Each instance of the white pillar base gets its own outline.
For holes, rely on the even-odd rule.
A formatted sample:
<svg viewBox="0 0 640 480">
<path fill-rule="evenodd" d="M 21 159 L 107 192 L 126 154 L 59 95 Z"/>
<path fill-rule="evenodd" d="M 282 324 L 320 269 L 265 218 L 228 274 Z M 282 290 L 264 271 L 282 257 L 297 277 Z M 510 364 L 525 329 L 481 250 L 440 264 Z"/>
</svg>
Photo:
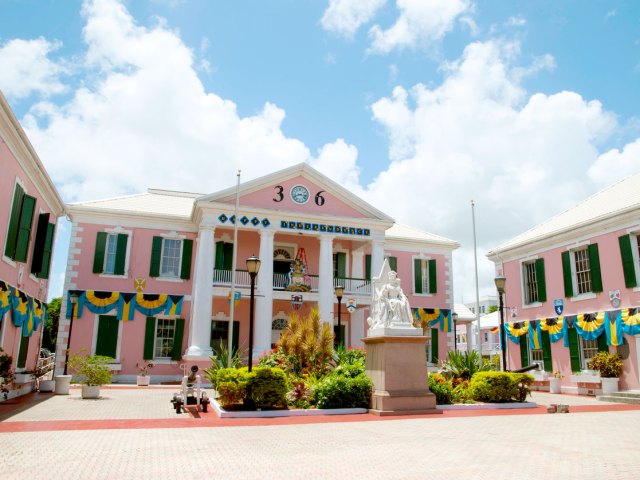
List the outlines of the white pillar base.
<svg viewBox="0 0 640 480">
<path fill-rule="evenodd" d="M 200 346 L 194 345 L 190 345 L 183 356 L 183 360 L 192 361 L 209 360 L 212 355 L 213 357 L 213 350 L 209 347 Z"/>
</svg>

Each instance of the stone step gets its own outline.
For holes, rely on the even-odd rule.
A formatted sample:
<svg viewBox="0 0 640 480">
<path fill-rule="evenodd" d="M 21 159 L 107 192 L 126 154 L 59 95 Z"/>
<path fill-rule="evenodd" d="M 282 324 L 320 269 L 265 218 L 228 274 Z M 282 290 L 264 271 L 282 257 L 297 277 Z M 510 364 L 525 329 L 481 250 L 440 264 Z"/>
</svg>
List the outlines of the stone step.
<svg viewBox="0 0 640 480">
<path fill-rule="evenodd" d="M 596 397 L 597 400 L 601 401 L 617 403 L 632 404 L 640 404 L 640 397 L 621 396 L 617 392 L 610 395 L 601 395 Z"/>
<path fill-rule="evenodd" d="M 632 398 L 640 398 L 640 391 L 636 390 L 630 390 L 628 391 L 623 391 L 615 392 L 614 395 L 616 396 Z"/>
</svg>

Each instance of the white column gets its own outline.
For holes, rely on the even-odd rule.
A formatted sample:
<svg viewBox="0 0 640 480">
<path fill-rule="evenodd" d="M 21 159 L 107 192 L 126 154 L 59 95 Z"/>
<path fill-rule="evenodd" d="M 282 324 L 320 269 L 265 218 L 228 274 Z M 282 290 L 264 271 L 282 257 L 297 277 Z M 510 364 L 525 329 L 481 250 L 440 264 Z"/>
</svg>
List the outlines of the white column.
<svg viewBox="0 0 640 480">
<path fill-rule="evenodd" d="M 189 345 L 184 356 L 184 360 L 208 360 L 213 353 L 210 346 L 211 328 L 213 276 L 214 266 L 214 226 L 204 222 L 200 227 L 198 236 L 192 302 L 192 306 L 189 333 Z"/>
<path fill-rule="evenodd" d="M 379 276 L 381 271 L 384 259 L 384 240 L 380 239 L 374 239 L 372 242 L 371 267 L 371 277 L 373 278 Z"/>
<path fill-rule="evenodd" d="M 273 254 L 274 232 L 269 230 L 260 230 L 260 248 L 259 257 L 261 261 L 261 265 L 257 278 L 257 296 L 255 302 L 254 339 L 253 358 L 258 359 L 265 352 L 271 349 L 271 331 L 273 312 Z"/>
<path fill-rule="evenodd" d="M 472 324 L 473 323 L 470 322 L 466 323 L 467 347 L 467 351 L 475 350 L 476 346 L 476 338 L 473 332 Z"/>
<path fill-rule="evenodd" d="M 349 324 L 350 328 L 351 342 L 350 347 L 364 347 L 364 343 L 362 342 L 362 338 L 366 337 L 365 324 L 364 308 L 359 308 L 352 314 L 350 314 Z"/>
<path fill-rule="evenodd" d="M 334 293 L 333 278 L 333 249 L 332 244 L 333 238 L 329 235 L 320 235 L 319 277 L 318 294 L 318 306 L 321 320 L 333 326 L 333 316 Z"/>
<path fill-rule="evenodd" d="M 354 250 L 351 253 L 352 260 L 351 269 L 351 277 L 354 278 L 360 279 L 364 278 L 364 265 L 363 261 L 364 257 L 364 251 Z"/>
</svg>

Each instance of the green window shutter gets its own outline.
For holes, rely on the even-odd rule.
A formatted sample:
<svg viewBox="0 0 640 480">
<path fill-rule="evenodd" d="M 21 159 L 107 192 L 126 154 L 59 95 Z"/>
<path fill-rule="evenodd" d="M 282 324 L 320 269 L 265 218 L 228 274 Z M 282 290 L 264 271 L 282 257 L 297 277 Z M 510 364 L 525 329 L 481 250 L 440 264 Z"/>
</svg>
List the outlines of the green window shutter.
<svg viewBox="0 0 640 480">
<path fill-rule="evenodd" d="M 568 340 L 570 352 L 570 359 L 572 372 L 579 372 L 581 369 L 580 350 L 579 352 L 577 330 L 573 327 L 567 329 Z"/>
<path fill-rule="evenodd" d="M 521 364 L 521 368 L 529 365 L 529 356 L 528 341 L 529 333 L 520 337 L 520 348 Z"/>
<path fill-rule="evenodd" d="M 19 352 L 16 367 L 19 368 L 25 368 L 29 344 L 30 337 L 26 336 L 21 336 L 20 341 Z"/>
<path fill-rule="evenodd" d="M 7 239 L 5 247 L 5 256 L 13 259 L 15 255 L 16 243 L 20 221 L 20 217 L 24 195 L 24 191 L 20 185 L 16 184 L 8 228 L 7 235 Z"/>
<path fill-rule="evenodd" d="M 152 242 L 152 246 L 150 266 L 150 271 L 149 275 L 152 277 L 159 277 L 160 273 L 160 267 L 162 252 L 162 237 L 154 236 Z"/>
<path fill-rule="evenodd" d="M 337 259 L 337 276 L 342 279 L 346 278 L 346 253 L 344 252 L 338 252 L 336 253 Z"/>
<path fill-rule="evenodd" d="M 568 298 L 573 297 L 573 286 L 571 270 L 571 252 L 567 251 L 562 252 L 562 261 L 563 271 L 564 287 L 565 297 Z"/>
<path fill-rule="evenodd" d="M 126 251 L 127 251 L 128 235 L 126 234 L 117 234 L 116 253 L 114 269 L 114 275 L 124 275 L 125 271 Z"/>
<path fill-rule="evenodd" d="M 233 263 L 233 257 L 234 247 L 232 243 L 223 243 L 223 270 L 232 270 Z"/>
<path fill-rule="evenodd" d="M 50 213 L 45 213 L 38 216 L 36 231 L 31 263 L 31 273 L 37 275 L 42 271 L 43 265 L 44 250 L 47 237 L 47 233 Z"/>
<path fill-rule="evenodd" d="M 99 317 L 95 355 L 100 355 L 110 357 L 115 359 L 116 357 L 119 322 L 116 316 L 100 315 Z"/>
<path fill-rule="evenodd" d="M 619 242 L 623 269 L 625 281 L 625 286 L 628 288 L 632 288 L 637 286 L 637 281 L 634 260 L 633 260 L 631 236 L 629 235 L 624 235 L 619 237 Z"/>
<path fill-rule="evenodd" d="M 55 225 L 51 223 L 47 225 L 47 232 L 43 254 L 42 265 L 41 271 L 37 274 L 38 278 L 48 279 L 50 270 L 51 261 L 53 246 L 53 242 L 55 229 Z"/>
<path fill-rule="evenodd" d="M 389 256 L 388 258 L 390 269 L 397 272 L 397 257 L 393 256 Z"/>
<path fill-rule="evenodd" d="M 155 339 L 156 321 L 155 317 L 147 317 L 146 322 L 143 355 L 143 359 L 148 360 L 152 360 L 154 357 L 154 345 Z"/>
<path fill-rule="evenodd" d="M 184 332 L 184 319 L 176 319 L 174 338 L 172 353 L 172 360 L 180 360 L 182 357 L 182 343 Z"/>
<path fill-rule="evenodd" d="M 214 268 L 218 270 L 220 270 L 224 269 L 224 242 L 220 241 L 216 243 L 215 260 L 215 264 Z"/>
<path fill-rule="evenodd" d="M 190 277 L 192 256 L 193 240 L 187 239 L 183 241 L 183 246 L 180 279 L 189 279 Z"/>
<path fill-rule="evenodd" d="M 604 332 L 597 338 L 598 346 L 598 351 L 601 352 L 609 352 L 609 348 L 607 342 L 606 335 Z M 607 321 L 609 320 L 604 320 Z"/>
<path fill-rule="evenodd" d="M 541 336 L 542 342 L 543 358 L 544 370 L 548 372 L 552 372 L 553 370 L 552 358 L 551 347 L 549 332 L 543 330 Z"/>
<path fill-rule="evenodd" d="M 590 244 L 588 247 L 588 252 L 590 264 L 592 284 L 592 292 L 602 292 L 603 288 L 600 265 L 598 247 L 598 243 L 594 244 Z"/>
<path fill-rule="evenodd" d="M 434 365 L 438 363 L 439 353 L 439 348 L 438 335 L 439 333 L 438 328 L 431 328 L 431 361 Z"/>
<path fill-rule="evenodd" d="M 428 261 L 429 283 L 429 293 L 433 294 L 437 293 L 437 281 L 436 262 L 435 258 Z"/>
<path fill-rule="evenodd" d="M 365 254 L 365 279 L 367 280 L 371 280 L 371 255 L 367 254 L 366 256 Z"/>
<path fill-rule="evenodd" d="M 96 239 L 96 245 L 94 254 L 93 273 L 102 273 L 104 268 L 104 262 L 106 246 L 106 243 L 108 235 L 106 232 L 98 232 Z"/>
<path fill-rule="evenodd" d="M 538 302 L 546 302 L 547 298 L 546 291 L 546 285 L 545 270 L 544 259 L 540 258 L 535 261 L 535 268 L 537 284 L 538 292 Z"/>
<path fill-rule="evenodd" d="M 414 259 L 414 293 L 423 293 L 422 280 L 422 261 L 419 259 Z"/>
<path fill-rule="evenodd" d="M 21 212 L 14 260 L 18 262 L 26 262 L 31 231 L 36 203 L 36 199 L 26 194 L 23 199 L 23 203 Z"/>
</svg>

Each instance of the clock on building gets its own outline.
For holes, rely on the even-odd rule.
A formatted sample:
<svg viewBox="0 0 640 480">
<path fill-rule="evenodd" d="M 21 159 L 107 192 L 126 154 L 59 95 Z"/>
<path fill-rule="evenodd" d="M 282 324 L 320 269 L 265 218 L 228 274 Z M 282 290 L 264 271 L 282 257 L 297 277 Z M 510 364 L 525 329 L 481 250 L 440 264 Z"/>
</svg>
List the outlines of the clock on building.
<svg viewBox="0 0 640 480">
<path fill-rule="evenodd" d="M 290 194 L 293 201 L 299 204 L 304 204 L 308 201 L 310 196 L 309 191 L 305 186 L 301 185 L 296 185 L 291 188 Z"/>
</svg>

